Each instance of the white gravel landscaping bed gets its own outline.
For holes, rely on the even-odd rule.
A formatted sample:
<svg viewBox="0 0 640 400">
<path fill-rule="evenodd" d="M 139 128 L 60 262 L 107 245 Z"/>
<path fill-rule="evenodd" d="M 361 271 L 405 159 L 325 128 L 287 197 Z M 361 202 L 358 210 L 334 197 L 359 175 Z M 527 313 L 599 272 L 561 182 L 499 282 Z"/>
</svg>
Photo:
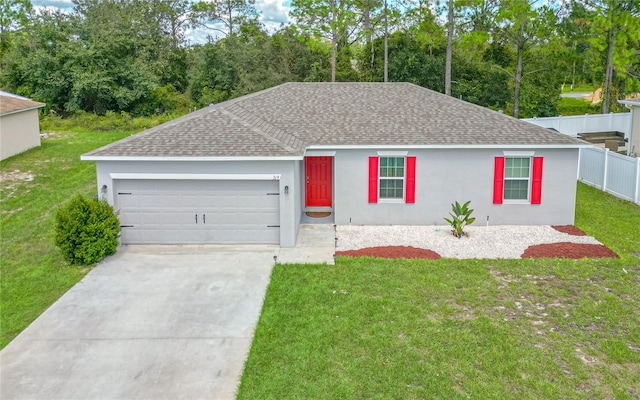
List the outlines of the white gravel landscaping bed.
<svg viewBox="0 0 640 400">
<path fill-rule="evenodd" d="M 459 239 L 453 236 L 448 226 L 403 226 L 399 225 L 381 226 L 338 225 L 336 229 L 337 243 L 337 251 L 355 250 L 372 247 L 391 246 L 408 246 L 436 251 L 442 257 L 463 259 L 468 258 L 519 258 L 529 246 L 543 244 L 566 242 L 586 244 L 602 244 L 592 237 L 588 236 L 576 236 L 560 232 L 549 226 L 516 226 L 508 225 L 483 227 L 479 226 L 471 226 L 464 228 L 468 235 Z"/>
</svg>

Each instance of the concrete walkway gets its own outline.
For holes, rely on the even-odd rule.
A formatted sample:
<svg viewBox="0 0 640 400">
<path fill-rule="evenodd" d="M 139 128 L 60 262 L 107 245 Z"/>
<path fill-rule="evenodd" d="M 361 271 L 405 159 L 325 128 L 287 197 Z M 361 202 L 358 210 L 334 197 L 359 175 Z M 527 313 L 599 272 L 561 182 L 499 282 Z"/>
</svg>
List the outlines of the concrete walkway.
<svg viewBox="0 0 640 400">
<path fill-rule="evenodd" d="M 319 264 L 326 263 L 330 265 L 334 265 L 335 241 L 335 229 L 333 224 L 300 224 L 295 248 L 280 248 L 277 261 L 284 264 L 303 264 L 308 263 Z"/>
<path fill-rule="evenodd" d="M 279 263 L 334 263 L 334 226 L 330 224 L 309 224 L 300 226 L 297 245 L 294 249 L 271 246 L 122 246 L 116 254 L 94 268 L 83 280 L 73 287 L 0 352 L 0 399 L 6 399 L 233 399 L 238 385 L 260 313 L 275 257 Z"/>
<path fill-rule="evenodd" d="M 560 97 L 565 98 L 585 98 L 593 94 L 593 92 L 566 92 L 560 94 Z"/>
<path fill-rule="evenodd" d="M 0 396 L 4 399 L 233 399 L 258 319 L 278 246 L 123 246 L 115 255 L 99 265 L 48 309 L 0 353 Z"/>
</svg>

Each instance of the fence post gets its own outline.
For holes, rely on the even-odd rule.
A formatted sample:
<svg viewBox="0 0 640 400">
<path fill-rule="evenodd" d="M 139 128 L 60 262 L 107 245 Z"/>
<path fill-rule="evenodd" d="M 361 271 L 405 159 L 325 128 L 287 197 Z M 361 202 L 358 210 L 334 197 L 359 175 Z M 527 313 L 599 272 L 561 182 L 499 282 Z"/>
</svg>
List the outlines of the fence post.
<svg viewBox="0 0 640 400">
<path fill-rule="evenodd" d="M 609 127 L 608 131 L 612 131 L 613 129 L 613 116 L 614 116 L 613 112 L 610 112 L 609 115 Z"/>
<path fill-rule="evenodd" d="M 631 136 L 633 128 L 633 116 L 631 112 L 627 113 L 629 121 L 627 133 L 624 136 L 625 139 L 627 139 L 626 150 L 626 155 L 629 156 L 631 155 L 631 147 L 629 142 L 631 141 Z"/>
<path fill-rule="evenodd" d="M 608 171 L 608 167 L 609 151 L 611 151 L 607 148 L 605 148 L 604 159 L 604 171 L 602 187 L 602 191 L 606 192 L 607 177 Z"/>
<path fill-rule="evenodd" d="M 585 114 L 584 118 L 583 119 L 583 125 L 582 132 L 587 132 L 587 119 L 589 118 L 589 114 Z"/>
<path fill-rule="evenodd" d="M 636 204 L 640 204 L 640 157 L 636 157 L 636 171 L 635 192 L 634 201 Z"/>
<path fill-rule="evenodd" d="M 577 180 L 580 180 L 581 166 L 581 160 L 582 156 L 583 148 L 579 148 L 578 157 L 577 177 Z"/>
</svg>

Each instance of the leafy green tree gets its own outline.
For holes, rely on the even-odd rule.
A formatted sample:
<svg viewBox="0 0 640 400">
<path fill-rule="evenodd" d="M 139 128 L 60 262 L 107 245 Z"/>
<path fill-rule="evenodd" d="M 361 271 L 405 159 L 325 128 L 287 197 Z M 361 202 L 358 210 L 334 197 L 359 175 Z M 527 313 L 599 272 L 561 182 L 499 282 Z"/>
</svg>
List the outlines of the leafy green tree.
<svg viewBox="0 0 640 400">
<path fill-rule="evenodd" d="M 192 10 L 205 22 L 199 24 L 224 35 L 228 37 L 240 33 L 240 27 L 245 24 L 249 24 L 256 21 L 259 13 L 255 7 L 255 0 L 212 0 L 210 1 L 201 1 L 193 5 Z M 223 28 L 216 28 L 219 24 Z"/>
<path fill-rule="evenodd" d="M 73 65 L 77 52 L 80 48 L 75 36 L 77 20 L 75 16 L 57 11 L 49 11 L 45 10 L 30 18 L 25 30 L 26 34 L 16 36 L 10 51 L 2 54 L 2 73 L 0 77 L 3 87 L 13 92 L 45 102 L 48 109 L 63 111 L 69 97 L 69 93 L 73 85 Z"/>
<path fill-rule="evenodd" d="M 331 41 L 331 81 L 335 83 L 337 74 L 339 52 L 347 47 L 351 36 L 356 28 L 357 13 L 355 4 L 353 0 L 293 0 L 292 5 L 293 9 L 291 13 L 300 27 L 307 33 L 315 36 L 319 38 L 325 38 Z M 347 58 L 347 62 L 342 64 L 350 68 L 350 59 Z"/>
<path fill-rule="evenodd" d="M 421 47 L 421 44 L 411 32 L 403 32 L 399 31 L 390 35 L 388 40 L 389 52 L 389 75 L 393 81 L 409 82 L 438 91 L 442 92 L 444 88 L 442 76 L 444 72 L 445 54 L 445 48 Z M 378 58 L 374 63 L 371 71 L 363 67 L 361 73 L 365 80 L 375 80 L 380 81 L 383 75 L 384 61 Z M 384 38 L 380 37 L 374 41 L 374 51 L 381 52 L 384 46 Z M 368 49 L 365 49 L 361 57 L 365 60 L 369 58 Z"/>
<path fill-rule="evenodd" d="M 582 4 L 577 3 L 573 3 L 570 8 L 564 10 L 565 15 L 561 19 L 558 27 L 560 43 L 552 50 L 555 51 L 554 57 L 557 61 L 559 67 L 564 71 L 563 76 L 563 85 L 568 81 L 573 89 L 577 82 L 591 82 L 591 73 L 592 69 L 588 61 L 588 57 L 590 49 L 589 36 L 589 27 L 590 21 L 587 12 Z"/>
<path fill-rule="evenodd" d="M 242 27 L 239 35 L 222 39 L 216 42 L 194 47 L 191 51 L 190 94 L 197 103 L 203 106 L 212 102 L 216 103 L 222 101 L 289 81 L 317 80 L 326 81 L 329 76 L 328 48 L 312 40 L 308 35 L 298 33 L 294 27 L 286 27 L 270 36 L 258 25 L 247 24 Z"/>
<path fill-rule="evenodd" d="M 497 27 L 498 39 L 512 46 L 516 55 L 516 62 L 514 67 L 504 70 L 512 75 L 514 83 L 513 108 L 513 116 L 518 118 L 520 114 L 520 98 L 523 79 L 527 75 L 540 72 L 543 68 L 525 71 L 526 58 L 532 54 L 531 50 L 554 34 L 557 20 L 553 9 L 546 6 L 535 7 L 536 0 L 502 0 L 500 9 L 497 16 L 498 29 Z"/>
<path fill-rule="evenodd" d="M 32 5 L 29 0 L 0 0 L 0 38 L 4 39 L 5 33 L 25 27 L 27 25 L 30 15 L 33 11 Z"/>
<path fill-rule="evenodd" d="M 634 74 L 638 64 L 640 39 L 640 0 L 576 0 L 573 4 L 574 9 L 580 9 L 585 12 L 589 21 L 590 33 L 590 43 L 593 49 L 603 56 L 605 66 L 603 84 L 602 112 L 607 113 L 617 106 L 616 98 L 621 95 L 618 84 L 618 96 L 612 95 L 612 87 L 616 74 L 621 78 L 619 82 L 623 84 L 628 80 L 632 86 L 637 86 L 640 76 Z"/>
<path fill-rule="evenodd" d="M 22 31 L 28 24 L 33 11 L 32 6 L 29 0 L 0 0 L 0 71 L 7 69 L 5 57 L 6 53 L 10 52 L 13 45 L 13 38 L 16 33 Z"/>
<path fill-rule="evenodd" d="M 374 38 L 381 28 L 380 25 L 383 24 L 383 15 L 381 15 L 383 7 L 383 0 L 354 0 L 357 8 L 361 13 L 361 32 L 365 41 L 364 45 L 366 48 L 371 49 L 371 53 L 370 66 L 374 62 L 375 54 L 372 47 Z"/>
<path fill-rule="evenodd" d="M 457 37 L 459 41 L 460 55 L 470 60 L 479 61 L 482 59 L 485 49 L 494 41 L 492 37 L 495 33 L 498 26 L 497 20 L 500 7 L 500 0 L 458 0 L 457 4 L 454 3 L 454 18 L 457 31 Z"/>
</svg>

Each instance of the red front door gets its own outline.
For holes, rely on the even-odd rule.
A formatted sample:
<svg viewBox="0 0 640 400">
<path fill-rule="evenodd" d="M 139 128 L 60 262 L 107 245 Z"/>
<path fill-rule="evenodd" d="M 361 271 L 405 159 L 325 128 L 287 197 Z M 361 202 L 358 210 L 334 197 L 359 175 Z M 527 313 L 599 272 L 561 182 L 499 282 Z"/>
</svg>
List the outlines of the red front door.
<svg viewBox="0 0 640 400">
<path fill-rule="evenodd" d="M 332 207 L 332 157 L 328 156 L 324 157 L 305 157 L 305 173 L 306 183 L 305 187 L 306 199 L 305 203 L 307 207 Z"/>
</svg>

